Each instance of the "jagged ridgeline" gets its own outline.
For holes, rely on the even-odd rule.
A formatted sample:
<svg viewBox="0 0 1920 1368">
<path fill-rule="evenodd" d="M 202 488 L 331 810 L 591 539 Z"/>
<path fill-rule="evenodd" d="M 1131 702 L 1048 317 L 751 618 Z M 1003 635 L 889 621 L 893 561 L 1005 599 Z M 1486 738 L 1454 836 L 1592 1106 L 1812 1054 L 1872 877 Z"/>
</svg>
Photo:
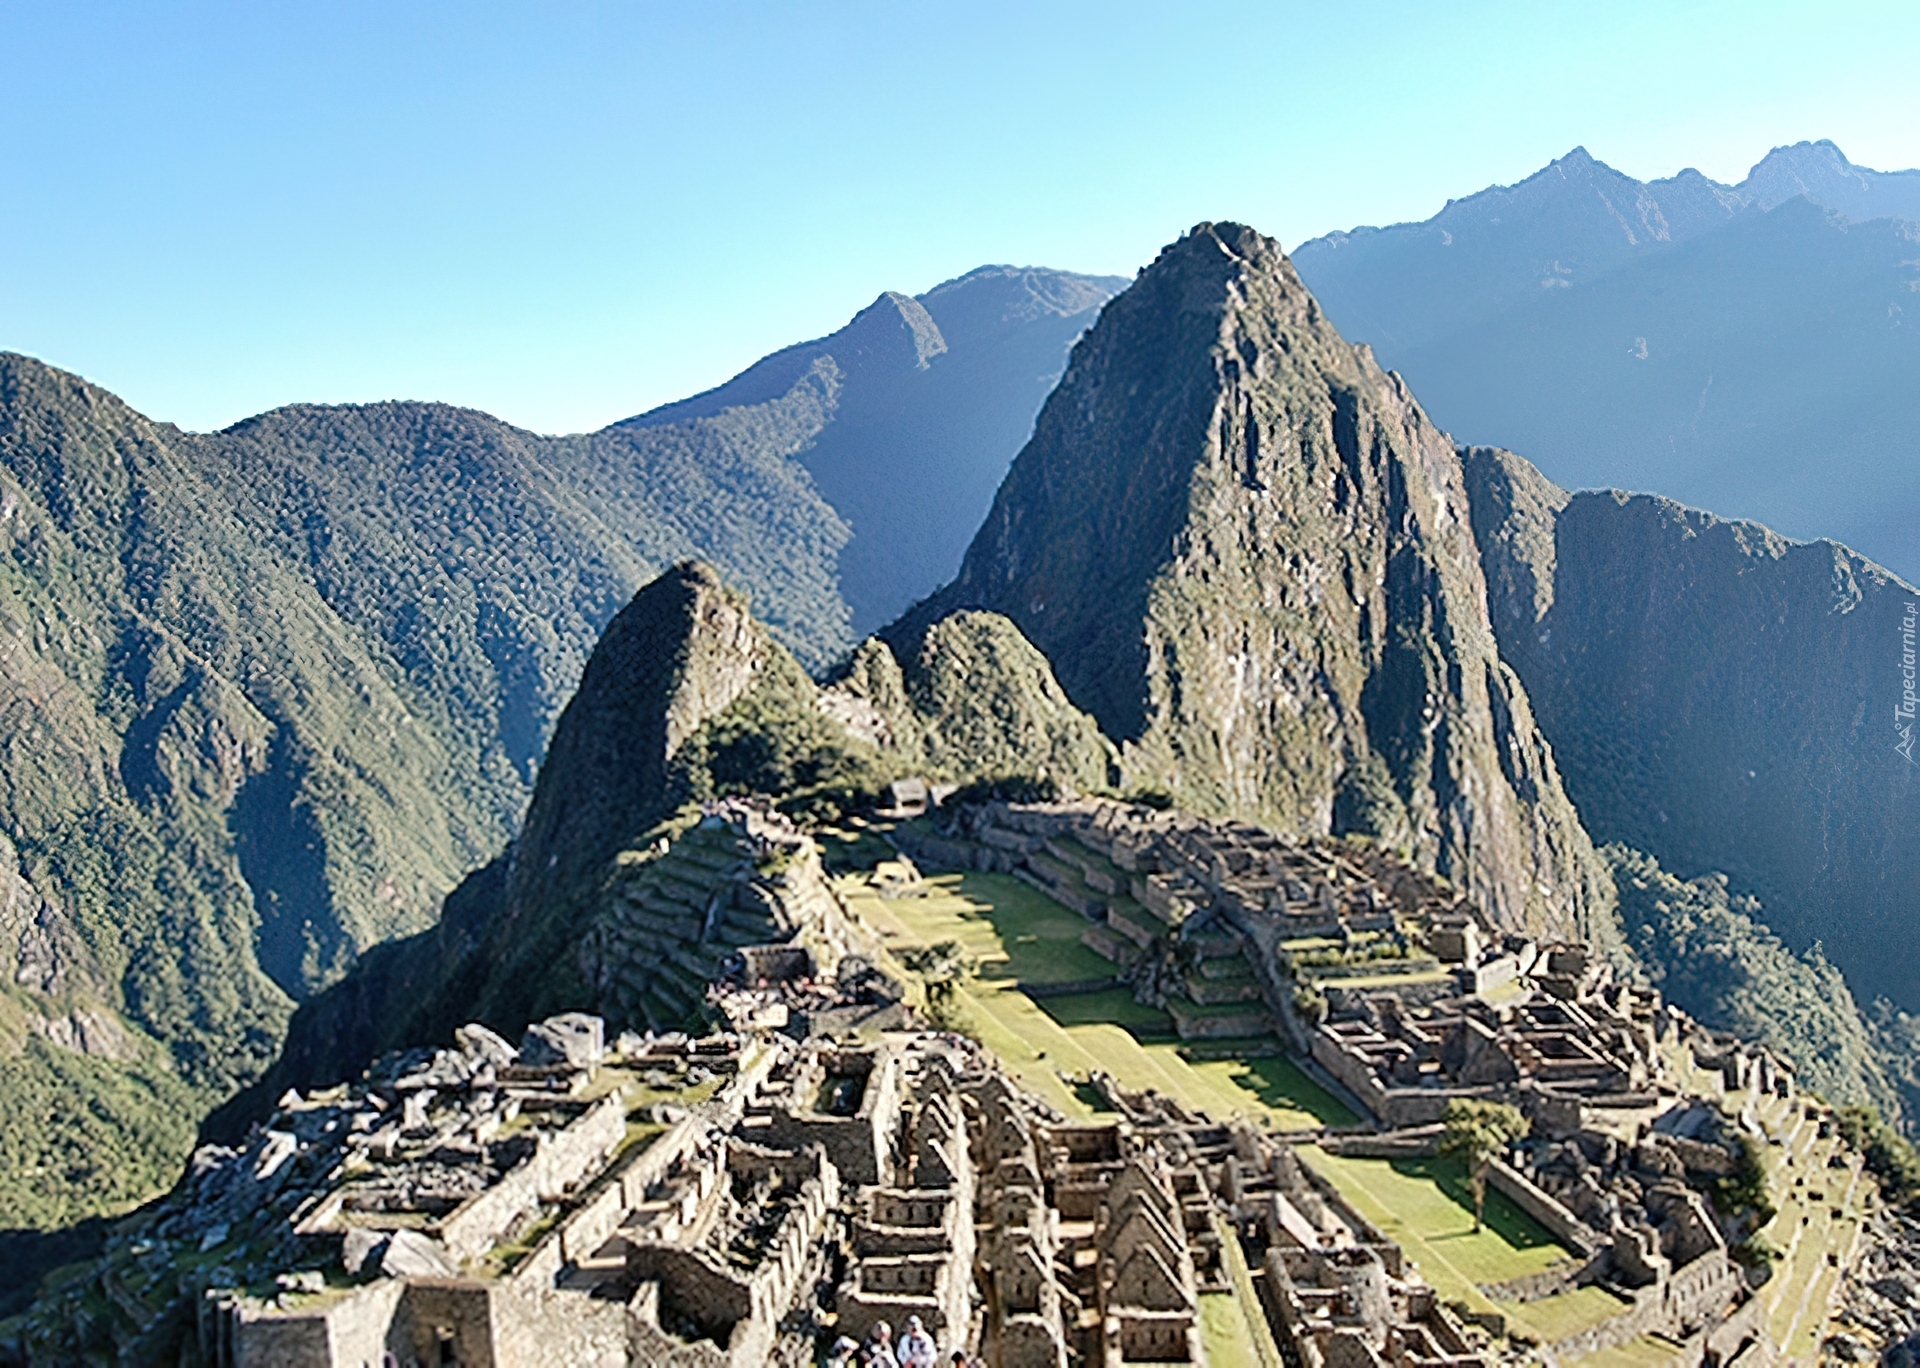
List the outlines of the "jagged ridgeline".
<svg viewBox="0 0 1920 1368">
<path fill-rule="evenodd" d="M 348 978 L 300 1009 L 281 1061 L 258 1094 L 346 1077 L 384 1047 L 442 1037 L 468 1018 L 519 1026 L 550 1011 L 588 1006 L 619 1026 L 678 1026 L 697 1012 L 708 978 L 739 945 L 765 940 L 781 919 L 780 899 L 814 897 L 818 869 L 783 870 L 771 899 L 737 841 L 696 829 L 699 799 L 766 794 L 803 816 L 869 800 L 888 781 L 915 772 L 958 781 L 1043 769 L 1062 785 L 1089 790 L 1109 782 L 1115 754 L 1091 720 L 1068 701 L 1043 657 L 1002 617 L 970 611 L 936 624 L 904 667 L 877 639 L 860 648 L 845 681 L 823 690 L 751 614 L 747 600 L 704 564 L 689 561 L 646 586 L 610 625 L 559 723 L 521 833 L 511 850 L 455 890 L 439 927 L 369 952 Z"/>
<path fill-rule="evenodd" d="M 1118 744 L 1125 784 L 1163 789 L 1196 813 L 1250 819 L 1286 832 L 1369 834 L 1475 893 L 1503 923 L 1603 935 L 1611 888 L 1565 794 L 1520 682 L 1501 660 L 1491 631 L 1460 461 L 1400 381 L 1339 337 L 1274 241 L 1238 224 L 1202 225 L 1164 251 L 1081 340 L 955 580 L 885 635 L 909 656 L 934 622 L 969 607 L 1003 614 L 1051 661 L 1067 694 Z"/>
</svg>

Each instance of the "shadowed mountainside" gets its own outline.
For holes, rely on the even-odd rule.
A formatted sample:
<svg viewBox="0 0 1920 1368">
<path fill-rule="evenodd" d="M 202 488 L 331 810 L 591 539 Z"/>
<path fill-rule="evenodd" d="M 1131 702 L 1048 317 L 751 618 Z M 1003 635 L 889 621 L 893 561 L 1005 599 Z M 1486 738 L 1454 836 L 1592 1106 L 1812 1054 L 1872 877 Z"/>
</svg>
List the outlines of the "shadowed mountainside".
<svg viewBox="0 0 1920 1368">
<path fill-rule="evenodd" d="M 852 533 L 839 556 L 840 584 L 856 634 L 871 632 L 952 576 L 1011 459 L 1030 434 L 1035 415 L 1061 373 L 1069 347 L 1126 280 L 1039 269 L 985 266 L 914 298 L 888 291 L 835 334 L 774 353 L 717 389 L 628 420 L 622 430 L 676 423 L 775 398 L 815 370 L 831 370 L 840 380 L 833 420 L 798 455 L 822 495 L 848 523 Z"/>
<path fill-rule="evenodd" d="M 1920 1004 L 1920 983 L 1913 974 L 1911 890 L 1920 871 L 1908 821 L 1920 784 L 1903 744 L 1903 660 L 1911 660 L 1916 591 L 1880 567 L 1834 542 L 1795 544 L 1756 524 L 1726 521 L 1665 499 L 1608 492 L 1569 495 L 1512 452 L 1481 448 L 1463 452 L 1495 629 L 1504 655 L 1524 682 L 1574 801 L 1594 838 L 1645 850 L 1682 878 L 1724 871 L 1736 892 L 1758 897 L 1768 926 L 1797 949 L 1818 941 L 1864 1001 L 1885 995 L 1910 1011 Z"/>
</svg>

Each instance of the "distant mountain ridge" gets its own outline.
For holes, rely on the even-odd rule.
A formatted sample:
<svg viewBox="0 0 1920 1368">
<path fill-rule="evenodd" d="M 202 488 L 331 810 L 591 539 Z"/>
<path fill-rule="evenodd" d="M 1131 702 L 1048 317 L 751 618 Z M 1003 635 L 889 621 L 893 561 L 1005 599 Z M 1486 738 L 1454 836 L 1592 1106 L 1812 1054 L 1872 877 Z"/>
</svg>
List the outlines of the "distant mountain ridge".
<svg viewBox="0 0 1920 1368">
<path fill-rule="evenodd" d="M 1774 148 L 1737 187 L 1718 184 L 1694 171 L 1642 184 L 1577 149 L 1526 180 L 1453 201 L 1429 221 L 1325 235 L 1295 250 L 1297 268 L 1345 334 L 1374 345 L 1383 365 L 1403 373 L 1439 424 L 1463 442 L 1521 450 L 1562 486 L 1650 490 L 1732 517 L 1756 519 L 1792 538 L 1835 537 L 1911 579 L 1920 577 L 1920 496 L 1908 478 L 1920 416 L 1920 171 L 1878 172 L 1852 165 L 1830 141 Z"/>
<path fill-rule="evenodd" d="M 838 556 L 840 583 L 856 637 L 872 632 L 951 577 L 1011 460 L 1064 367 L 1069 347 L 1126 280 L 1030 268 L 989 265 L 942 284 L 916 298 L 888 291 L 836 333 L 774 353 L 714 390 L 650 411 L 617 426 L 626 429 L 673 424 L 776 398 L 815 371 L 832 371 L 840 380 L 833 421 L 796 454 L 822 495 L 850 525 L 850 537 Z"/>
<path fill-rule="evenodd" d="M 1604 164 L 1580 146 L 1513 186 L 1495 186 L 1450 202 L 1428 221 L 1332 232 L 1299 245 L 1290 256 L 1335 320 L 1389 361 L 1541 291 L 1571 288 L 1625 261 L 1721 227 L 1750 207 L 1768 211 L 1799 195 L 1857 221 L 1884 217 L 1920 219 L 1920 169 L 1887 173 L 1856 166 L 1828 139 L 1774 148 L 1738 185 L 1725 185 L 1689 167 L 1672 177 L 1642 182 Z"/>
</svg>

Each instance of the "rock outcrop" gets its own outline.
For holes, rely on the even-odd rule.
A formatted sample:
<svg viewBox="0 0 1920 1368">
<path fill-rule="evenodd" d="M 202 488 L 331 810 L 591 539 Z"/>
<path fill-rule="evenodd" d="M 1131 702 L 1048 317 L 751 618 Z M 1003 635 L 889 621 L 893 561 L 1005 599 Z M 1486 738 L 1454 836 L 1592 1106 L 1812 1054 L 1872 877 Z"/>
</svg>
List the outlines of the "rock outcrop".
<svg viewBox="0 0 1920 1368">
<path fill-rule="evenodd" d="M 1092 790 L 1107 786 L 1115 777 L 1117 753 L 1093 719 L 1067 697 L 1048 662 L 1006 617 L 991 612 L 956 612 L 926 630 L 904 668 L 883 639 L 871 638 L 858 649 L 842 679 L 821 695 L 821 704 L 856 728 L 866 727 L 873 739 L 912 768 L 943 780 L 1020 775 L 1050 778 L 1065 789 Z"/>
<path fill-rule="evenodd" d="M 1198 813 L 1245 818 L 1296 833 L 1372 834 L 1479 895 L 1502 923 L 1568 930 L 1598 926 L 1611 896 L 1518 682 L 1496 651 L 1458 457 L 1400 381 L 1339 337 L 1274 241 L 1239 225 L 1201 225 L 1164 251 L 1082 340 L 955 580 L 886 634 L 902 657 L 916 653 L 933 623 L 962 608 L 1002 613 L 1050 660 L 1066 692 L 1119 746 L 1125 783 L 1166 789 Z"/>
<path fill-rule="evenodd" d="M 647 584 L 609 625 L 557 727 L 515 850 L 510 881 L 512 899 L 524 904 L 548 887 L 572 888 L 582 874 L 602 864 L 621 843 L 656 820 L 667 797 L 670 766 L 683 747 L 712 718 L 752 687 L 776 649 L 739 594 L 726 588 L 711 566 L 687 561 Z"/>
<path fill-rule="evenodd" d="M 508 854 L 472 874 L 448 898 L 440 924 L 416 936 L 373 948 L 344 980 L 301 1006 L 273 1073 L 209 1123 L 210 1134 L 235 1134 L 284 1088 L 329 1085 L 353 1074 L 381 1051 L 409 1041 L 444 1039 L 460 1022 L 477 1017 L 507 1034 L 568 1003 L 588 1003 L 618 1026 L 672 1026 L 698 1011 L 706 982 L 741 945 L 792 935 L 798 921 L 820 921 L 802 905 L 830 898 L 815 854 L 801 861 L 754 836 L 699 825 L 699 803 L 743 795 L 791 804 L 858 800 L 897 778 L 923 773 L 954 782 L 1044 772 L 1067 789 L 1106 783 L 1115 749 L 1066 697 L 1046 661 L 1004 617 L 961 613 L 937 625 L 904 670 L 882 642 L 867 642 L 840 683 L 820 689 L 709 565 L 688 561 L 644 587 L 608 628 L 557 728 L 521 834 Z"/>
</svg>

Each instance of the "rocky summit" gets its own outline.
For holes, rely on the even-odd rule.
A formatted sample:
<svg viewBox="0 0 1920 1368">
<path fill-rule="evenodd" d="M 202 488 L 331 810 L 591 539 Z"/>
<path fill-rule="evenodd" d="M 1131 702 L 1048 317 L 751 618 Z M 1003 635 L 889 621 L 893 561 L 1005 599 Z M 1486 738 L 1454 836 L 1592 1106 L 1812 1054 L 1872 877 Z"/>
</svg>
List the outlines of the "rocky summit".
<svg viewBox="0 0 1920 1368">
<path fill-rule="evenodd" d="M 336 1083 L 381 1050 L 444 1033 L 477 1010 L 516 1029 L 545 1012 L 588 1003 L 621 1027 L 669 1027 L 698 1012 L 706 981 L 738 946 L 796 921 L 793 905 L 819 901 L 819 871 L 763 842 L 758 846 L 687 834 L 705 800 L 750 794 L 773 795 L 794 815 L 817 818 L 869 803 L 896 778 L 955 785 L 1042 770 L 1067 789 L 1098 789 L 1110 779 L 1114 752 L 1092 719 L 1071 704 L 1045 660 L 1004 617 L 975 611 L 936 624 L 904 667 L 882 641 L 864 643 L 836 685 L 819 687 L 710 565 L 687 561 L 642 588 L 608 628 L 558 726 L 521 832 L 508 853 L 470 876 L 452 895 L 437 927 L 371 949 L 343 981 L 302 1005 L 274 1071 L 216 1118 L 215 1131 L 243 1124 L 283 1088 Z M 770 860 L 787 870 L 777 890 L 755 889 L 754 869 Z M 662 865 L 657 848 L 677 842 L 682 853 Z"/>
<path fill-rule="evenodd" d="M 984 608 L 1007 616 L 1052 662 L 1066 691 L 1118 745 L 1127 783 L 1166 790 L 1195 811 L 1257 820 L 1291 832 L 1369 834 L 1484 896 L 1505 925 L 1589 926 L 1608 895 L 1519 681 L 1501 660 L 1490 628 L 1459 458 L 1402 383 L 1338 335 L 1275 242 L 1239 224 L 1202 224 L 1165 250 L 1081 341 L 954 580 L 888 634 L 905 646 L 957 608 Z"/>
</svg>

